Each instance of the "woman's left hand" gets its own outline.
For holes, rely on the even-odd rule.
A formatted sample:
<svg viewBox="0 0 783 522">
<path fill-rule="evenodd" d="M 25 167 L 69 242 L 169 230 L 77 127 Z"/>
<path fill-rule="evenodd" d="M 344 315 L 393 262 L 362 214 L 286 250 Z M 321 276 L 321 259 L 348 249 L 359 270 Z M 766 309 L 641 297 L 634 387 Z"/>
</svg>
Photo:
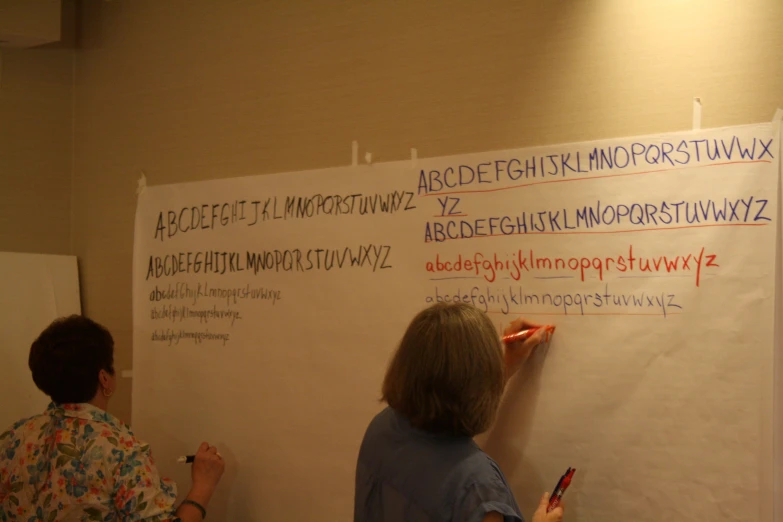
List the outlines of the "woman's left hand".
<svg viewBox="0 0 783 522">
<path fill-rule="evenodd" d="M 518 341 L 511 343 L 505 344 L 505 360 L 508 373 L 513 374 L 523 363 L 527 361 L 534 350 L 537 346 L 543 343 L 548 342 L 551 336 L 551 329 L 545 326 L 530 322 L 523 318 L 520 318 L 513 321 L 509 327 L 505 329 L 503 335 L 508 335 L 532 328 L 539 328 L 534 334 L 523 341 Z"/>
</svg>

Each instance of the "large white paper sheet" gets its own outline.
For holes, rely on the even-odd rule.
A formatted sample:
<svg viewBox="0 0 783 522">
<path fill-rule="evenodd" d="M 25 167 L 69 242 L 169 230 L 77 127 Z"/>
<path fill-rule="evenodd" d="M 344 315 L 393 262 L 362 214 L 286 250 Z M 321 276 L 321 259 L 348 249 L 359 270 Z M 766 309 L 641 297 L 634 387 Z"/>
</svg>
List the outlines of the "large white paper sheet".
<svg viewBox="0 0 783 522">
<path fill-rule="evenodd" d="M 465 300 L 487 311 L 500 328 L 519 315 L 558 325 L 554 343 L 510 385 L 496 428 L 480 441 L 502 466 L 527 517 L 569 465 L 579 470 L 566 498 L 570 520 L 771 521 L 772 512 L 772 442 L 773 339 L 778 148 L 770 124 L 428 159 L 362 166 L 146 188 L 138 200 L 134 256 L 134 426 L 151 443 L 162 469 L 186 487 L 188 470 L 173 461 L 205 440 L 218 444 L 230 463 L 213 511 L 225 520 L 351 520 L 355 459 L 366 424 L 382 406 L 377 400 L 385 365 L 413 314 L 435 300 Z"/>
<path fill-rule="evenodd" d="M 0 325 L 0 366 L 3 370 L 3 377 L 0 382 L 0 432 L 18 420 L 43 412 L 49 400 L 34 384 L 28 365 L 28 359 L 31 344 L 46 326 L 59 317 L 81 313 L 77 260 L 72 256 L 33 254 L 0 252 Z"/>
</svg>

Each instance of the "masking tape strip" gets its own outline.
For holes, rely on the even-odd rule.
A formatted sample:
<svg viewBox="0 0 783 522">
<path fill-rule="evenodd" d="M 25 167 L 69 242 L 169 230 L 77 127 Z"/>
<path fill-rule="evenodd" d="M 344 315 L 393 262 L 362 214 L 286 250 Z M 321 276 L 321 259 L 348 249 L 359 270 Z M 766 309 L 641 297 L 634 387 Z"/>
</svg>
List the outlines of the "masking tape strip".
<svg viewBox="0 0 783 522">
<path fill-rule="evenodd" d="M 353 140 L 352 145 L 352 166 L 354 167 L 358 166 L 358 141 Z"/>
<path fill-rule="evenodd" d="M 411 159 L 411 169 L 413 170 L 417 170 L 418 164 L 418 156 L 417 149 L 413 148 L 410 149 Z"/>
<path fill-rule="evenodd" d="M 693 107 L 692 126 L 693 130 L 701 130 L 702 110 L 702 106 L 701 101 L 699 97 L 695 97 L 693 101 Z"/>
<path fill-rule="evenodd" d="M 143 193 L 145 191 L 146 187 L 146 177 L 144 173 L 145 172 L 142 172 L 137 185 L 136 194 L 139 195 Z"/>
</svg>

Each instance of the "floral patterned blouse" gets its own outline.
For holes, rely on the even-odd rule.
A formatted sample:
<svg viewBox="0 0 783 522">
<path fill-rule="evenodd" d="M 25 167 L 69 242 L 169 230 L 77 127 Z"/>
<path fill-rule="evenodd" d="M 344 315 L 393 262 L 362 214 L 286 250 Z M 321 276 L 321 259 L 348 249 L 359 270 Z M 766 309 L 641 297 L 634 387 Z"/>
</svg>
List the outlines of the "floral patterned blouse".
<svg viewBox="0 0 783 522">
<path fill-rule="evenodd" d="M 106 412 L 89 404 L 50 404 L 44 413 L 16 423 L 10 430 L 0 435 L 0 521 L 40 522 L 103 521 L 147 521 L 158 522 L 178 520 L 175 515 L 176 485 L 159 477 L 148 446 L 136 439 L 128 427 Z"/>
</svg>

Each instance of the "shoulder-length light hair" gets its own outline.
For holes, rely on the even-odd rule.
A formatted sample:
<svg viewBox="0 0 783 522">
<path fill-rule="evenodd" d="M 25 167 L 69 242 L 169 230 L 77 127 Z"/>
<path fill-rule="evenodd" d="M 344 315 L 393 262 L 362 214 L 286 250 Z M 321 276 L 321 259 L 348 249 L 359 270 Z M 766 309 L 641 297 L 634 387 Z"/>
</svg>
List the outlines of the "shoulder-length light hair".
<svg viewBox="0 0 783 522">
<path fill-rule="evenodd" d="M 388 367 L 383 384 L 382 398 L 392 408 L 407 418 L 414 427 L 431 433 L 474 436 L 487 430 L 494 420 L 504 390 L 504 364 L 500 338 L 488 316 L 482 311 L 470 305 L 457 303 L 438 303 L 424 310 L 414 317 Z"/>
</svg>

